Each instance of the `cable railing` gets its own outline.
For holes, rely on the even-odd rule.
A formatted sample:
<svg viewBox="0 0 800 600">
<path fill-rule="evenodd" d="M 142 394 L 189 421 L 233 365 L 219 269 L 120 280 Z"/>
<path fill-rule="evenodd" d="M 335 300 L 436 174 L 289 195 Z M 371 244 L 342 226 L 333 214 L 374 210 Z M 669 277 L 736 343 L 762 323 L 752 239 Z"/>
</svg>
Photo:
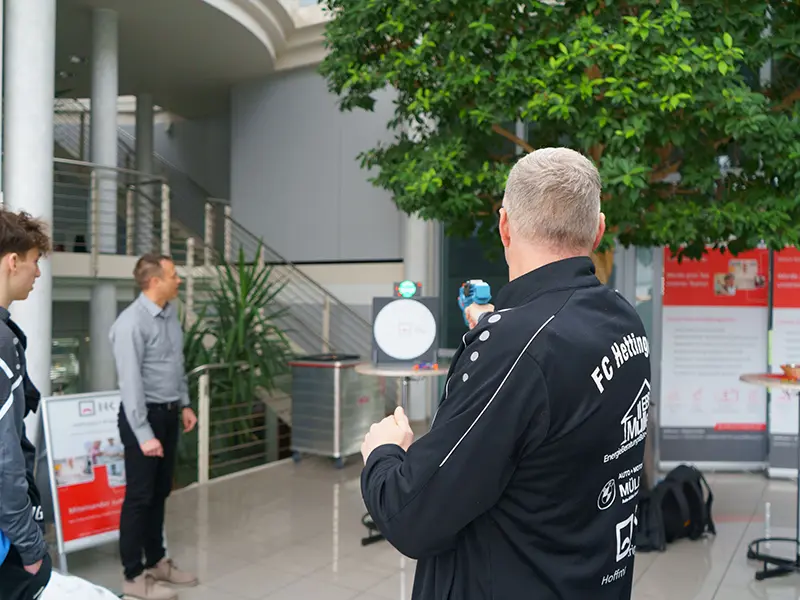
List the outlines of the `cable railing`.
<svg viewBox="0 0 800 600">
<path fill-rule="evenodd" d="M 207 190 L 170 161 L 154 151 L 151 162 L 153 173 L 169 181 L 172 195 L 172 213 L 188 223 L 199 226 L 199 217 L 196 223 L 192 223 L 194 214 L 199 215 L 207 198 L 211 195 Z M 56 143 L 79 160 L 88 160 L 89 136 L 91 121 L 91 112 L 80 100 L 60 98 L 55 100 L 54 139 Z M 125 129 L 117 127 L 117 154 L 119 167 L 131 169 L 136 167 L 136 137 Z"/>
<path fill-rule="evenodd" d="M 53 204 L 53 247 L 57 251 L 91 254 L 95 276 L 99 267 L 98 261 L 100 254 L 131 255 L 168 249 L 170 245 L 169 187 L 163 179 L 151 177 L 146 185 L 159 187 L 161 202 L 156 202 L 143 191 L 138 181 L 144 181 L 144 174 L 123 168 L 101 166 L 77 160 L 55 158 L 54 163 Z"/>
<path fill-rule="evenodd" d="M 196 456 L 196 481 L 202 485 L 214 478 L 267 464 L 288 456 L 290 452 L 290 434 L 286 423 L 271 405 L 280 392 L 265 395 L 259 394 L 252 398 L 244 398 L 230 392 L 231 376 L 247 370 L 250 366 L 244 361 L 228 363 L 205 364 L 197 367 L 188 373 L 190 384 L 196 388 L 198 425 L 195 453 L 184 448 L 184 462 L 192 463 Z"/>
<path fill-rule="evenodd" d="M 300 343 L 312 352 L 357 354 L 363 358 L 368 357 L 371 351 L 372 326 L 348 306 L 275 250 L 266 246 L 253 234 L 232 218 L 230 206 L 210 201 L 206 206 L 205 216 L 206 222 L 205 233 L 207 246 L 213 245 L 217 220 L 221 214 L 223 227 L 223 259 L 229 262 L 236 261 L 241 251 L 245 261 L 260 261 L 272 268 L 272 277 L 284 287 L 277 299 L 286 309 L 284 319 Z"/>
<path fill-rule="evenodd" d="M 155 176 L 132 171 L 129 166 L 135 165 L 135 138 L 128 131 L 118 128 L 118 168 L 129 175 L 120 189 L 116 218 L 106 190 L 98 217 L 100 239 L 105 238 L 104 253 L 131 254 L 154 249 L 170 254 L 181 266 L 189 263 L 187 240 L 194 239 L 192 263 L 196 278 L 208 284 L 213 274 L 197 267 L 237 261 L 240 249 L 248 261 L 260 261 L 273 267 L 273 277 L 284 286 L 277 300 L 285 311 L 280 324 L 295 343 L 307 353 L 334 352 L 368 356 L 371 348 L 371 325 L 348 306 L 232 218 L 229 203 L 210 197 L 207 191 L 170 162 L 157 154 L 153 158 Z M 58 247 L 80 252 L 87 250 L 90 235 L 81 219 L 83 212 L 82 198 L 92 197 L 86 181 L 69 181 L 69 175 L 59 177 L 64 186 L 59 193 Z M 65 151 L 77 157 L 86 156 L 89 141 L 90 113 L 80 101 L 59 98 L 56 102 L 55 140 Z M 118 218 L 120 213 L 129 216 L 132 201 L 135 215 L 138 204 L 157 207 L 153 220 Z M 178 212 L 196 223 L 194 228 L 183 225 L 175 216 Z M 204 229 L 202 237 L 193 232 L 200 228 Z M 76 195 L 77 205 L 68 204 Z M 152 184 L 153 178 L 162 183 Z"/>
</svg>

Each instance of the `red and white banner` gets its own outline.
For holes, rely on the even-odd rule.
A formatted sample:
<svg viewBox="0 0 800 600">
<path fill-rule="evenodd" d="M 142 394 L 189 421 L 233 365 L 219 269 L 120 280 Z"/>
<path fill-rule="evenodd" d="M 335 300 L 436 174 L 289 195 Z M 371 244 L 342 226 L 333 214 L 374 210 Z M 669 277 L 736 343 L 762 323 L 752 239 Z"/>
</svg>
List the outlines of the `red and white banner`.
<svg viewBox="0 0 800 600">
<path fill-rule="evenodd" d="M 796 248 L 787 248 L 775 254 L 774 259 L 775 280 L 773 294 L 773 331 L 771 349 L 772 372 L 782 373 L 781 364 L 800 363 L 800 251 Z M 775 389 L 771 392 L 769 416 L 769 431 L 770 441 L 769 466 L 771 471 L 790 469 L 792 477 L 797 466 L 798 414 L 798 393 Z"/>
<path fill-rule="evenodd" d="M 47 397 L 42 405 L 56 524 L 60 554 L 101 544 L 118 538 L 120 513 L 125 493 L 124 449 L 119 438 L 117 420 L 121 400 L 118 392 Z"/>
<path fill-rule="evenodd" d="M 766 459 L 766 390 L 740 382 L 739 378 L 743 373 L 764 372 L 767 366 L 768 275 L 768 251 L 755 250 L 733 255 L 713 250 L 699 260 L 685 259 L 680 263 L 665 249 L 664 262 L 663 331 L 660 422 L 660 455 L 663 462 L 700 462 L 745 464 L 764 463 Z"/>
</svg>

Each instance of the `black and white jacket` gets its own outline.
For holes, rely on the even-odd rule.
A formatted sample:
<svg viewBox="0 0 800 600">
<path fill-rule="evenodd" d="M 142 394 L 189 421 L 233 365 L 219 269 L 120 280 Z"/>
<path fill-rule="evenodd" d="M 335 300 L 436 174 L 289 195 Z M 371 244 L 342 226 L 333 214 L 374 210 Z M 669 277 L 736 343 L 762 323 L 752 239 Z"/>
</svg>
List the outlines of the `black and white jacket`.
<svg viewBox="0 0 800 600">
<path fill-rule="evenodd" d="M 28 378 L 25 359 L 26 338 L 21 330 L 10 318 L 9 311 L 0 306 L 0 530 L 16 549 L 25 565 L 33 564 L 45 556 L 47 549 L 41 525 L 41 508 L 38 504 L 39 493 L 35 488 L 33 475 L 35 458 L 35 449 L 25 434 L 24 416 L 38 408 L 40 394 Z"/>
<path fill-rule="evenodd" d="M 634 551 L 633 535 L 650 397 L 649 345 L 641 321 L 633 307 L 617 293 L 600 283 L 588 256 L 551 263 L 510 282 L 497 295 L 495 310 L 465 335 L 450 368 L 443 398 L 431 429 L 405 452 L 396 445 L 382 445 L 370 455 L 362 475 L 362 492 L 369 513 L 389 542 L 405 555 L 418 559 L 413 600 L 628 600 L 631 596 Z"/>
</svg>

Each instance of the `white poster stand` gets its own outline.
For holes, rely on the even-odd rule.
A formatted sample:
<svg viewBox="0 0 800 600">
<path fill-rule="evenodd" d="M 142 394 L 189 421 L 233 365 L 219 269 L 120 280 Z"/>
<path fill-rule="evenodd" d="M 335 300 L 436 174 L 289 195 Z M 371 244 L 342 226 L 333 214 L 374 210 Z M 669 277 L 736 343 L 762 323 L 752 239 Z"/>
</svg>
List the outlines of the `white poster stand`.
<svg viewBox="0 0 800 600">
<path fill-rule="evenodd" d="M 741 373 L 763 372 L 767 365 L 768 290 L 767 286 L 768 252 L 763 249 L 744 252 L 735 257 L 712 250 L 697 261 L 686 260 L 681 263 L 671 257 L 667 248 L 664 255 L 663 344 L 660 408 L 660 468 L 667 470 L 681 463 L 689 463 L 702 468 L 733 471 L 763 469 L 767 461 L 766 390 L 739 382 Z"/>
<path fill-rule="evenodd" d="M 119 536 L 119 517 L 125 493 L 124 449 L 119 438 L 117 418 L 121 401 L 119 391 L 57 396 L 43 398 L 41 408 L 47 452 L 48 473 L 52 494 L 60 571 L 67 573 L 66 554 L 115 541 Z"/>
</svg>

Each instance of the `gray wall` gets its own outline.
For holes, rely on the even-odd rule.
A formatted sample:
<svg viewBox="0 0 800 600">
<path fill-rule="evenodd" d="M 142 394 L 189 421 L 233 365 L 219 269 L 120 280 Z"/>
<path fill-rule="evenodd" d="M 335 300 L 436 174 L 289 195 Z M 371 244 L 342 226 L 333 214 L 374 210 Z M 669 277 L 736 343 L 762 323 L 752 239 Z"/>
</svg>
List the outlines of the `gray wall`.
<svg viewBox="0 0 800 600">
<path fill-rule="evenodd" d="M 267 244 L 292 261 L 301 262 L 398 259 L 402 257 L 401 217 L 388 193 L 371 185 L 355 156 L 360 152 L 392 137 L 385 127 L 394 110 L 388 93 L 379 99 L 374 112 L 340 113 L 335 95 L 328 93 L 324 79 L 312 68 L 298 70 L 264 80 L 235 86 L 232 92 L 230 189 L 234 218 L 257 235 L 262 236 Z"/>
<path fill-rule="evenodd" d="M 154 128 L 154 151 L 200 186 L 211 196 L 228 200 L 230 191 L 230 114 L 225 115 L 193 120 L 184 120 L 179 117 L 172 117 L 170 122 L 156 122 Z M 172 206 L 173 217 L 201 236 L 205 227 L 203 222 L 205 194 L 185 181 L 179 181 L 175 174 L 166 172 L 179 198 Z M 122 125 L 123 129 L 135 136 L 135 125 Z"/>
<path fill-rule="evenodd" d="M 227 199 L 230 188 L 230 116 L 226 115 L 195 120 L 176 119 L 169 125 L 165 123 L 156 123 L 154 130 L 154 150 L 192 178 L 215 197 Z"/>
</svg>

